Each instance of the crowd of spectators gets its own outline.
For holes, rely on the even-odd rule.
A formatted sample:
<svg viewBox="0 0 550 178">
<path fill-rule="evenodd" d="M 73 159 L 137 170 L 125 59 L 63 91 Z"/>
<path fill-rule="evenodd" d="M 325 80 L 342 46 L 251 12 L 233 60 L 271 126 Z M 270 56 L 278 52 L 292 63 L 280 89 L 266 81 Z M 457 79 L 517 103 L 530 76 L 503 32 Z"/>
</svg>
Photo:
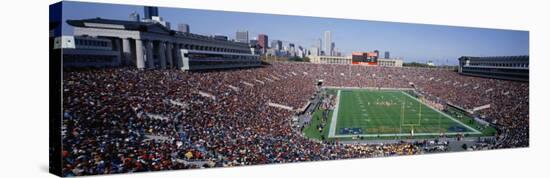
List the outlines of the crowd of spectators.
<svg viewBox="0 0 550 178">
<path fill-rule="evenodd" d="M 212 167 L 219 167 L 368 157 L 419 154 L 423 151 L 417 145 L 405 143 L 374 145 L 351 145 L 334 142 L 320 142 L 304 138 L 298 129 L 293 129 L 290 119 L 296 112 L 265 104 L 274 103 L 294 108 L 302 108 L 317 89 L 316 84 L 321 78 L 327 86 L 409 88 L 413 86 L 419 91 L 441 102 L 448 102 L 467 108 L 490 104 L 490 108 L 480 112 L 482 118 L 499 125 L 504 133 L 498 147 L 520 147 L 528 145 L 528 83 L 462 76 L 452 71 L 436 69 L 368 67 L 361 66 L 296 63 L 275 63 L 258 68 L 197 72 L 187 72 L 176 70 L 141 70 L 126 68 L 78 70 L 65 70 L 63 74 L 63 135 L 62 139 L 63 176 L 103 174 Z"/>
<path fill-rule="evenodd" d="M 292 65 L 304 65 L 305 71 L 312 74 L 317 74 L 316 77 L 324 80 L 327 86 L 346 87 L 407 88 L 413 88 L 420 93 L 424 94 L 432 105 L 445 105 L 449 103 L 456 105 L 468 110 L 481 106 L 490 105 L 489 108 L 477 111 L 475 115 L 488 122 L 497 125 L 502 132 L 499 136 L 503 140 L 496 146 L 502 148 L 528 146 L 529 135 L 529 83 L 486 78 L 463 76 L 452 70 L 433 68 L 398 68 L 370 67 L 347 65 L 316 65 L 294 64 Z"/>
</svg>

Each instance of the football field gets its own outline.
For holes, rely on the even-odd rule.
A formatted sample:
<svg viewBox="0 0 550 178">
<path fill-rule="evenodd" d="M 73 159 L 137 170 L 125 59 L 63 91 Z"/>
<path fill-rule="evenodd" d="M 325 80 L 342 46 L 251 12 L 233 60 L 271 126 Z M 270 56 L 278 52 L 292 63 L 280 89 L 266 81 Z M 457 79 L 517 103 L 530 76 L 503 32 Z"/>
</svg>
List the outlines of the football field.
<svg viewBox="0 0 550 178">
<path fill-rule="evenodd" d="M 336 89 L 336 106 L 331 116 L 328 134 L 328 138 L 336 138 L 356 136 L 371 137 L 406 136 L 437 136 L 442 134 L 449 135 L 456 135 L 457 133 L 470 134 L 481 134 L 481 132 L 470 126 L 461 122 L 457 119 L 433 108 L 425 104 L 419 99 L 412 96 L 404 91 L 394 90 L 343 89 Z"/>
</svg>

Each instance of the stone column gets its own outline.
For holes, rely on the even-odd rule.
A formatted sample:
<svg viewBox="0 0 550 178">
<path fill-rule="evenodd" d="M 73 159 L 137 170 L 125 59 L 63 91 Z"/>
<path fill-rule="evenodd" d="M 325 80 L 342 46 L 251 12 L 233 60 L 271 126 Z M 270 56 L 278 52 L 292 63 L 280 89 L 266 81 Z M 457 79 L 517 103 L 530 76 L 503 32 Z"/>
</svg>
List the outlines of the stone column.
<svg viewBox="0 0 550 178">
<path fill-rule="evenodd" d="M 172 62 L 173 64 L 173 55 L 172 50 L 173 52 L 172 43 L 168 43 L 167 46 L 166 53 L 167 51 L 167 59 L 168 67 L 171 68 L 173 67 Z"/>
<path fill-rule="evenodd" d="M 148 40 L 146 43 L 147 59 L 147 68 L 154 68 L 154 63 L 153 54 L 154 50 L 153 49 L 154 45 L 153 47 L 153 42 L 152 40 Z"/>
<path fill-rule="evenodd" d="M 144 47 L 141 40 L 140 39 L 136 39 L 135 41 L 136 47 L 136 67 L 139 69 L 143 69 L 145 68 L 144 53 Z"/>
<path fill-rule="evenodd" d="M 129 39 L 125 38 L 122 38 L 122 60 L 124 65 L 130 65 L 131 63 L 131 48 Z M 138 48 L 138 46 L 135 47 Z"/>
<path fill-rule="evenodd" d="M 162 69 L 166 69 L 166 53 L 167 55 L 166 48 L 166 42 L 161 41 L 160 43 L 159 41 L 159 46 L 158 53 L 160 61 L 160 68 Z"/>
<path fill-rule="evenodd" d="M 115 50 L 119 52 L 118 54 L 120 54 L 121 48 L 120 40 L 118 39 L 114 39 Z M 115 61 L 114 60 L 113 66 L 118 66 L 122 65 L 122 62 L 121 62 L 123 58 L 123 56 L 118 55 L 118 56 Z"/>
<path fill-rule="evenodd" d="M 183 56 L 181 54 L 181 50 L 183 45 L 181 44 L 176 44 L 176 61 L 175 65 L 177 69 L 181 69 L 182 66 L 183 68 L 183 64 L 182 60 Z"/>
</svg>

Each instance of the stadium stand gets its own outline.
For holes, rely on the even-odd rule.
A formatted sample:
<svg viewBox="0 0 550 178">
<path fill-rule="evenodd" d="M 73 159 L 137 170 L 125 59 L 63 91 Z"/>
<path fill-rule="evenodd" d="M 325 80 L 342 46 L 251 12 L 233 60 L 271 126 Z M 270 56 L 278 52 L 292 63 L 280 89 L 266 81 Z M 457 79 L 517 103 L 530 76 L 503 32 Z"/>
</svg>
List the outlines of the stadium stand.
<svg viewBox="0 0 550 178">
<path fill-rule="evenodd" d="M 491 103 L 491 108 L 478 111 L 481 118 L 498 126 L 500 131 L 498 144 L 489 146 L 483 144 L 484 148 L 526 147 L 529 143 L 529 83 L 465 76 L 449 70 L 417 68 L 395 68 L 299 63 L 274 63 L 259 68 L 200 72 L 186 72 L 178 70 L 139 70 L 130 68 L 78 70 L 66 69 L 63 74 L 63 148 L 63 176 L 103 174 L 211 167 L 222 167 L 276 163 L 418 154 L 431 150 L 440 151 L 445 149 L 435 145 L 428 149 L 422 149 L 418 144 L 404 143 L 367 145 L 361 144 L 342 144 L 338 142 L 315 141 L 304 137 L 299 130 L 292 127 L 290 120 L 295 112 L 267 105 L 272 103 L 301 109 L 318 89 L 316 83 L 322 78 L 323 85 L 343 87 L 376 87 L 405 88 L 413 86 L 420 92 L 442 103 L 449 102 L 467 109 Z"/>
</svg>

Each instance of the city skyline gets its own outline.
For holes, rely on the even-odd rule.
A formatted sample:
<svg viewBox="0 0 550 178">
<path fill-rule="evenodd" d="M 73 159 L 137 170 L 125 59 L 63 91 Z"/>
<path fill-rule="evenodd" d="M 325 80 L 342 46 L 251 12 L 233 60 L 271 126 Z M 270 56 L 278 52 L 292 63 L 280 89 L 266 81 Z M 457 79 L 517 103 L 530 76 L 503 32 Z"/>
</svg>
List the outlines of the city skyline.
<svg viewBox="0 0 550 178">
<path fill-rule="evenodd" d="M 189 24 L 194 33 L 211 36 L 223 35 L 235 40 L 237 31 L 248 31 L 250 40 L 262 33 L 270 37 L 268 43 L 274 40 L 280 40 L 285 43 L 292 43 L 307 49 L 316 45 L 318 39 L 324 38 L 324 31 L 331 31 L 331 41 L 336 43 L 338 50 L 345 55 L 349 55 L 354 51 L 390 51 L 393 57 L 403 58 L 407 62 L 423 62 L 432 61 L 436 64 L 449 64 L 456 65 L 459 56 L 492 56 L 529 55 L 529 32 L 525 31 L 475 28 L 386 22 L 296 16 L 233 12 L 159 7 L 159 15 L 172 24 L 178 24 L 182 23 Z M 129 13 L 136 12 L 143 17 L 143 6 L 138 6 L 73 2 L 66 2 L 64 6 L 63 23 L 63 35 L 72 35 L 72 28 L 64 22 L 69 19 L 76 19 L 95 18 L 98 14 L 102 14 L 101 18 L 111 19 L 128 20 Z"/>
</svg>

